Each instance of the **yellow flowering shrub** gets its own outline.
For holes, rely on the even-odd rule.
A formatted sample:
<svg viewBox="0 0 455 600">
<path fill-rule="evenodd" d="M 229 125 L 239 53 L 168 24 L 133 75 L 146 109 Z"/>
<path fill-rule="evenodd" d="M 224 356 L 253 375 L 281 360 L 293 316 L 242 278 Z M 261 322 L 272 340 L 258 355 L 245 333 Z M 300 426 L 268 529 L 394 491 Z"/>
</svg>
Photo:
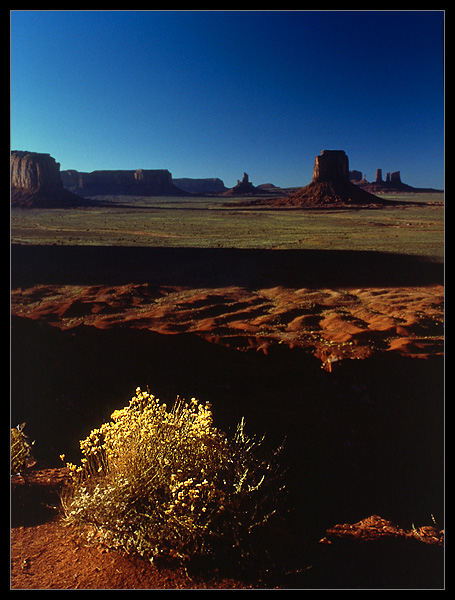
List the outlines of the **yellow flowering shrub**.
<svg viewBox="0 0 455 600">
<path fill-rule="evenodd" d="M 127 552 L 135 552 L 152 559 L 162 556 L 186 560 L 197 554 L 213 553 L 221 549 L 235 552 L 240 557 L 248 553 L 248 538 L 254 529 L 264 524 L 275 511 L 279 487 L 274 457 L 266 460 L 260 453 L 262 441 L 245 436 L 243 419 L 232 440 L 214 427 L 210 405 L 201 405 L 194 397 L 189 404 L 178 398 L 170 410 L 154 396 L 138 388 L 128 406 L 112 413 L 111 420 L 89 434 L 80 444 L 83 457 L 79 466 L 68 464 L 73 482 L 62 500 L 66 522 L 80 527 L 87 537 Z"/>
</svg>

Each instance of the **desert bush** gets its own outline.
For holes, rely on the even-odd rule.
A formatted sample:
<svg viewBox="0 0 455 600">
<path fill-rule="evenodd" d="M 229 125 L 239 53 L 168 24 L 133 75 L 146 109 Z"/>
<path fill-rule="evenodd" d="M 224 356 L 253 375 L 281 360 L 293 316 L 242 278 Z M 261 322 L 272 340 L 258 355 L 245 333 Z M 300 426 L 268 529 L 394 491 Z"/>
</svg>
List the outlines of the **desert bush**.
<svg viewBox="0 0 455 600">
<path fill-rule="evenodd" d="M 31 448 L 33 444 L 29 443 L 28 437 L 24 433 L 25 422 L 11 429 L 11 473 L 13 474 L 22 473 L 30 463 L 32 461 Z"/>
<path fill-rule="evenodd" d="M 135 395 L 124 409 L 114 411 L 109 422 L 94 430 L 80 444 L 83 456 L 80 466 L 68 464 L 72 477 L 72 484 L 62 499 L 66 523 L 78 526 L 83 534 L 110 547 L 141 554 L 151 559 L 162 557 L 186 560 L 194 556 L 226 552 L 243 559 L 252 552 L 249 542 L 254 531 L 264 525 L 276 510 L 278 498 L 282 489 L 277 458 L 279 450 L 265 459 L 262 440 L 245 436 L 243 418 L 231 439 L 214 427 L 210 405 L 201 405 L 194 397 L 189 403 L 178 398 L 170 410 L 154 396 L 137 388 Z"/>
</svg>

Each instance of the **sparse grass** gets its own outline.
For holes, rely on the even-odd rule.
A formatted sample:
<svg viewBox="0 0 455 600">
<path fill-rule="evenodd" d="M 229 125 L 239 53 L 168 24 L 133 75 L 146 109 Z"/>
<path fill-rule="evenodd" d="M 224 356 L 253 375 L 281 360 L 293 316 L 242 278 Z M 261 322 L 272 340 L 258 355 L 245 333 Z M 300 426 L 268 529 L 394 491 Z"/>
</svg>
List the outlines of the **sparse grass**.
<svg viewBox="0 0 455 600">
<path fill-rule="evenodd" d="M 159 557 L 187 560 L 196 555 L 221 554 L 237 561 L 247 559 L 252 553 L 249 541 L 256 529 L 261 528 L 275 512 L 281 489 L 276 453 L 269 459 L 264 457 L 260 440 L 246 436 L 242 420 L 232 440 L 213 426 L 211 408 L 193 399 L 188 403 L 178 399 L 170 410 L 156 398 L 138 388 L 129 405 L 111 414 L 111 421 L 94 430 L 80 444 L 83 457 L 80 466 L 68 464 L 73 482 L 62 498 L 65 522 L 77 526 L 86 537 L 129 553 L 137 553 L 152 560 Z"/>
<path fill-rule="evenodd" d="M 214 248 L 309 249 L 354 250 L 374 250 L 443 258 L 444 241 L 444 207 L 411 204 L 378 209 L 326 210 L 321 211 L 245 209 L 223 205 L 226 199 L 214 198 L 134 198 L 112 197 L 112 206 L 82 209 L 23 210 L 14 208 L 11 212 L 11 238 L 13 243 L 127 246 L 160 246 Z M 413 202 L 435 200 L 432 194 L 412 198 Z M 441 193 L 435 199 L 441 201 Z M 394 199 L 401 200 L 398 194 Z"/>
</svg>

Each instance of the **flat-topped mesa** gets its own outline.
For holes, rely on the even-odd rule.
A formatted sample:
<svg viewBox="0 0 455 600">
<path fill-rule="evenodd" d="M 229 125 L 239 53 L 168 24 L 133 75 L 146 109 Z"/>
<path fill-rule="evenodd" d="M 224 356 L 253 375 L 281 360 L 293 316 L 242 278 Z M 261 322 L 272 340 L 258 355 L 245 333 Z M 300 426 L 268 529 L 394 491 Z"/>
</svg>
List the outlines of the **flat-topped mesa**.
<svg viewBox="0 0 455 600">
<path fill-rule="evenodd" d="M 379 167 L 376 171 L 376 175 L 375 182 L 377 184 L 381 184 L 383 183 L 382 174 L 382 169 L 379 169 Z"/>
<path fill-rule="evenodd" d="M 315 161 L 312 179 L 313 183 L 332 182 L 349 182 L 349 161 L 347 156 L 343 150 L 322 150 L 321 155 L 315 157 Z"/>
<path fill-rule="evenodd" d="M 205 194 L 226 192 L 227 189 L 223 181 L 219 178 L 173 178 L 172 180 L 173 184 L 184 191 L 195 194 L 201 193 Z"/>
<path fill-rule="evenodd" d="M 25 190 L 44 189 L 63 189 L 63 184 L 60 178 L 60 165 L 48 154 L 23 151 L 13 151 L 11 154 L 11 186 Z"/>
<path fill-rule="evenodd" d="M 60 174 L 60 165 L 49 154 L 24 151 L 11 151 L 11 204 L 20 208 L 47 207 L 70 207 L 82 205 L 81 199 L 64 189 Z"/>
<path fill-rule="evenodd" d="M 84 197 L 103 195 L 125 195 L 148 196 L 182 196 L 188 194 L 173 184 L 171 173 L 165 169 L 138 169 L 136 170 L 102 170 L 90 172 L 80 172 L 73 170 L 63 171 L 61 175 L 64 187 L 77 194 Z"/>
</svg>

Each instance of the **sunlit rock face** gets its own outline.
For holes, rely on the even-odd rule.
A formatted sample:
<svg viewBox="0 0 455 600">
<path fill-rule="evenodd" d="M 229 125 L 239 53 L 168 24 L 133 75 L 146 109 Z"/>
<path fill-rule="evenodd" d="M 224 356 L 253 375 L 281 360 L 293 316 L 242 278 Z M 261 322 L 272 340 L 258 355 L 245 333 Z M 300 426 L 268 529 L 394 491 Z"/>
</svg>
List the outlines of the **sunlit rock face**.
<svg viewBox="0 0 455 600">
<path fill-rule="evenodd" d="M 11 156 L 11 205 L 23 208 L 69 207 L 81 204 L 81 199 L 64 189 L 60 174 L 60 164 L 48 154 L 23 151 L 12 151 Z"/>
<path fill-rule="evenodd" d="M 11 154 L 11 186 L 26 190 L 50 188 L 51 189 L 63 189 L 63 184 L 60 178 L 60 164 L 55 161 L 49 154 L 45 154 L 23 151 L 13 151 Z"/>
<path fill-rule="evenodd" d="M 349 161 L 347 156 L 343 150 L 322 150 L 321 155 L 315 157 L 315 161 L 312 179 L 313 183 L 330 182 L 349 182 Z"/>
</svg>

